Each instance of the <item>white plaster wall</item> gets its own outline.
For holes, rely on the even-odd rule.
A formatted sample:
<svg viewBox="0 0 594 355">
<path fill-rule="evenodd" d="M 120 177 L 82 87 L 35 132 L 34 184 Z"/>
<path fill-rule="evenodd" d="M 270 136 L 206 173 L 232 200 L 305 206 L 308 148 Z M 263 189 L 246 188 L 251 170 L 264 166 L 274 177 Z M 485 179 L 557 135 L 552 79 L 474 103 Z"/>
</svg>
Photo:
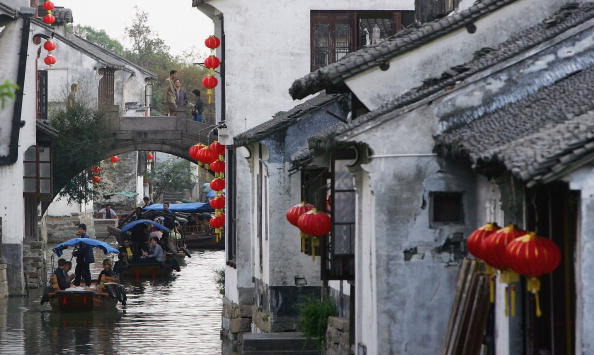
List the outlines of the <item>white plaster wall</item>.
<svg viewBox="0 0 594 355">
<path fill-rule="evenodd" d="M 74 202 L 69 203 L 67 197 L 62 197 L 58 195 L 54 197 L 54 198 L 48 208 L 46 214 L 51 217 L 56 217 L 69 216 L 73 213 L 93 213 L 93 200 L 82 204 Z"/>
<path fill-rule="evenodd" d="M 252 1 L 230 0 L 212 0 L 207 3 L 224 14 L 226 64 L 226 121 L 232 136 L 270 119 L 274 113 L 291 108 L 297 104 L 288 94 L 288 90 L 294 80 L 310 72 L 310 10 L 414 10 L 414 0 L 369 0 L 364 2 L 353 0 L 281 0 L 277 1 L 261 0 Z M 205 14 L 209 15 L 208 10 L 204 9 Z"/>
<path fill-rule="evenodd" d="M 484 47 L 496 47 L 502 40 L 519 31 L 537 24 L 554 12 L 558 10 L 560 6 L 569 0 L 522 0 L 513 3 L 499 10 L 476 21 L 477 32 L 471 34 L 464 28 L 458 30 L 414 50 L 405 53 L 390 60 L 390 65 L 388 71 L 383 71 L 377 66 L 349 78 L 344 82 L 369 110 L 374 110 L 390 99 L 400 96 L 413 88 L 420 86 L 423 80 L 432 77 L 439 77 L 443 72 L 451 67 L 471 60 L 474 52 Z"/>
<path fill-rule="evenodd" d="M 0 167 L 0 216 L 2 220 L 2 243 L 21 243 L 24 236 L 24 221 L 23 176 L 24 171 L 23 162 L 24 153 L 28 148 L 36 143 L 36 124 L 35 99 L 36 95 L 35 80 L 36 75 L 34 60 L 37 50 L 36 46 L 30 43 L 28 53 L 27 67 L 25 81 L 21 120 L 25 122 L 24 126 L 20 129 L 18 155 L 18 161 L 14 164 Z M 0 78 L 16 83 L 18 68 L 18 55 L 20 44 L 22 20 L 18 20 L 6 26 L 0 37 Z M 12 122 L 14 102 L 9 101 L 4 109 L 0 109 L 0 131 L 7 129 Z M 24 1 L 12 3 L 23 5 Z M 2 143 L 6 142 L 5 137 L 1 137 Z"/>
</svg>

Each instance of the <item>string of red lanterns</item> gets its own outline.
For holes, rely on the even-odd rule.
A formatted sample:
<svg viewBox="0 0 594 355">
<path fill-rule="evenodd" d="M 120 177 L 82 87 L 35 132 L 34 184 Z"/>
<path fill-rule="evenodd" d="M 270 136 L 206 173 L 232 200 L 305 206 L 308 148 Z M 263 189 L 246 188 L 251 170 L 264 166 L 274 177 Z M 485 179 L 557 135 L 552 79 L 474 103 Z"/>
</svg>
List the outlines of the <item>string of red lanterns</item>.
<svg viewBox="0 0 594 355">
<path fill-rule="evenodd" d="M 215 50 L 220 46 L 221 42 L 219 38 L 211 34 L 205 41 L 205 46 L 211 49 L 211 55 L 204 60 L 204 66 L 209 69 L 209 73 L 202 80 L 203 86 L 207 89 L 208 101 L 209 105 L 212 101 L 212 96 L 213 90 L 218 84 L 218 79 L 214 76 L 216 68 L 220 66 L 221 62 L 219 58 L 215 56 Z"/>
<path fill-rule="evenodd" d="M 519 275 L 523 275 L 528 279 L 527 290 L 535 296 L 535 311 L 537 318 L 542 315 L 539 298 L 540 284 L 539 276 L 553 271 L 559 266 L 561 259 L 561 253 L 557 245 L 549 239 L 537 236 L 535 232 L 526 232 L 512 225 L 499 229 L 495 223 L 489 223 L 474 231 L 467 239 L 467 247 L 471 254 L 486 263 L 486 273 L 489 277 L 490 283 L 490 294 L 491 302 L 494 302 L 494 287 L 491 281 L 495 279 L 498 269 L 500 273 L 500 281 L 506 284 L 505 301 L 505 313 L 509 316 L 508 295 L 511 286 L 511 314 L 515 317 L 516 286 L 511 284 L 519 282 Z"/>
<path fill-rule="evenodd" d="M 44 63 L 49 66 L 56 65 L 57 61 L 56 57 L 52 55 L 52 51 L 56 50 L 57 46 L 55 42 L 47 39 L 43 46 L 46 51 L 48 51 L 48 55 L 44 59 Z M 55 6 L 52 1 L 45 1 L 43 4 L 43 8 L 47 11 L 47 15 L 44 15 L 43 22 L 50 26 L 54 24 L 56 20 L 52 13 Z"/>
</svg>

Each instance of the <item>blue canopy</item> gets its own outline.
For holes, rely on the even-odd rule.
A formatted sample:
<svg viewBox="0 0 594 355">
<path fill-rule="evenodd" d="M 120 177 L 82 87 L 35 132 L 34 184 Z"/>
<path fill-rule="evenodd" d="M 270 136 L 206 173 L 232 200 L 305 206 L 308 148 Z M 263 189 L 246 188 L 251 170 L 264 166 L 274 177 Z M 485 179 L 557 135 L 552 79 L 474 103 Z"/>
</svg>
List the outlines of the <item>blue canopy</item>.
<svg viewBox="0 0 594 355">
<path fill-rule="evenodd" d="M 127 224 L 119 231 L 124 232 L 125 232 L 133 228 L 134 227 L 139 224 L 148 223 L 155 226 L 160 229 L 166 232 L 170 232 L 168 228 L 158 223 L 151 220 L 146 219 L 143 219 L 139 220 L 133 221 Z"/>
<path fill-rule="evenodd" d="M 195 213 L 204 212 L 214 212 L 214 210 L 209 203 L 196 202 L 190 203 L 170 204 L 169 209 L 173 212 Z M 152 204 L 152 205 L 145 207 L 144 210 L 149 211 L 153 210 L 154 211 L 159 211 L 163 210 L 163 204 Z"/>
<path fill-rule="evenodd" d="M 119 253 L 119 251 L 108 244 L 104 242 L 89 238 L 74 238 L 62 243 L 56 245 L 53 249 L 54 253 L 58 256 L 62 256 L 62 250 L 67 248 L 70 246 L 78 246 L 79 244 L 83 244 L 87 245 L 91 247 L 97 247 L 101 249 L 105 254 L 114 253 Z"/>
</svg>

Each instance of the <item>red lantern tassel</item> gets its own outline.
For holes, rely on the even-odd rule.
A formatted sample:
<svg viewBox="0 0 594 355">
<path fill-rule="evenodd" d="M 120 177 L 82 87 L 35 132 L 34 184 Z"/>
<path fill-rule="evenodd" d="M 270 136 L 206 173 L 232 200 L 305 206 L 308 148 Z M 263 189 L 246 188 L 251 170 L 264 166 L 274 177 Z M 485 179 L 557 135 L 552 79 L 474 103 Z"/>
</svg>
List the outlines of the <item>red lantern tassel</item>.
<svg viewBox="0 0 594 355">
<path fill-rule="evenodd" d="M 495 287 L 496 269 L 493 268 L 487 264 L 486 263 L 486 267 L 485 272 L 488 277 L 489 283 L 489 295 L 490 303 L 494 303 L 495 301 Z"/>
<path fill-rule="evenodd" d="M 212 102 L 212 89 L 207 89 L 208 100 L 208 104 L 211 104 Z"/>
<path fill-rule="evenodd" d="M 542 311 L 540 307 L 539 293 L 541 285 L 540 281 L 537 277 L 532 277 L 528 279 L 527 286 L 527 290 L 535 295 L 535 299 L 536 310 L 536 314 L 537 318 L 542 316 Z"/>
</svg>

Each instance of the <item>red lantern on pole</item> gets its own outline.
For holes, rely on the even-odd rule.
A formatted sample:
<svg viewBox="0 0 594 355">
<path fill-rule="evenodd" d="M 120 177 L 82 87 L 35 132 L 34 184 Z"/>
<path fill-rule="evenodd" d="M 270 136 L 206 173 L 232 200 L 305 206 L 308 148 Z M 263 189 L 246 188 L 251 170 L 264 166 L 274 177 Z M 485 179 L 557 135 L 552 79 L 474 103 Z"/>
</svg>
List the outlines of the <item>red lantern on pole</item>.
<svg viewBox="0 0 594 355">
<path fill-rule="evenodd" d="M 220 196 L 212 199 L 210 199 L 209 203 L 212 208 L 216 210 L 220 210 L 225 208 L 225 196 L 223 195 Z"/>
<path fill-rule="evenodd" d="M 50 1 L 45 1 L 43 4 L 43 8 L 47 11 L 52 11 L 55 7 L 54 3 Z"/>
<path fill-rule="evenodd" d="M 49 52 L 54 51 L 57 47 L 56 43 L 48 40 L 44 44 L 44 49 L 48 51 Z"/>
<path fill-rule="evenodd" d="M 209 164 L 217 160 L 217 156 L 216 155 L 208 146 L 204 146 L 203 148 L 199 150 L 198 155 L 198 160 L 201 162 L 205 164 L 205 168 L 209 170 Z"/>
<path fill-rule="evenodd" d="M 207 89 L 208 100 L 208 104 L 212 104 L 212 96 L 213 90 L 218 84 L 218 80 L 215 76 L 211 75 L 210 75 L 203 77 L 202 82 L 203 86 Z"/>
<path fill-rule="evenodd" d="M 52 25 L 56 20 L 54 16 L 48 13 L 48 14 L 43 17 L 43 22 L 48 25 Z"/>
<path fill-rule="evenodd" d="M 154 157 L 152 153 L 148 153 L 146 158 L 148 159 L 146 160 L 150 162 L 153 161 Z"/>
<path fill-rule="evenodd" d="M 217 212 L 214 217 L 211 218 L 210 223 L 211 227 L 215 228 L 216 240 L 218 242 L 220 241 L 222 232 L 222 229 L 225 225 L 225 214 L 218 212 Z"/>
<path fill-rule="evenodd" d="M 216 141 L 215 141 L 211 143 L 209 147 L 211 150 L 215 152 L 215 153 L 219 158 L 219 159 L 223 158 L 224 160 L 224 156 L 226 148 L 224 145 L 220 144 L 220 142 Z"/>
<path fill-rule="evenodd" d="M 210 69 L 211 75 L 214 71 L 214 70 L 220 66 L 220 62 L 219 58 L 213 55 L 212 55 L 208 57 L 207 57 L 204 62 L 204 66 L 209 69 Z"/>
<path fill-rule="evenodd" d="M 120 158 L 116 155 L 115 155 L 111 157 L 110 160 L 112 164 L 115 164 L 119 162 L 120 160 Z"/>
<path fill-rule="evenodd" d="M 225 164 L 223 161 L 219 160 L 216 160 L 210 164 L 210 168 L 214 173 L 215 171 L 215 177 L 220 177 L 224 175 L 225 169 Z"/>
<path fill-rule="evenodd" d="M 102 179 L 100 179 L 102 178 L 98 176 L 94 176 L 92 177 L 92 181 L 95 185 L 96 184 L 100 183 Z"/>
<path fill-rule="evenodd" d="M 557 245 L 549 239 L 538 236 L 532 232 L 513 240 L 506 246 L 506 261 L 510 268 L 517 273 L 528 277 L 527 287 L 528 291 L 534 294 L 536 303 L 536 314 L 539 318 L 542 314 L 539 298 L 540 284 L 539 276 L 553 271 L 559 266 L 561 259 L 561 253 Z"/>
<path fill-rule="evenodd" d="M 213 51 L 219 47 L 221 43 L 220 39 L 217 37 L 213 35 L 210 35 L 205 41 L 205 46 Z"/>
<path fill-rule="evenodd" d="M 210 184 L 211 189 L 215 191 L 220 191 L 224 190 L 225 186 L 225 180 L 226 179 L 216 178 L 212 180 Z"/>
<path fill-rule="evenodd" d="M 190 157 L 191 158 L 195 160 L 199 160 L 198 157 L 198 152 L 206 145 L 199 143 L 195 145 L 194 145 L 191 147 L 190 147 L 188 152 Z"/>
<path fill-rule="evenodd" d="M 49 55 L 44 59 L 44 63 L 47 65 L 52 66 L 50 65 L 55 65 L 57 61 L 55 57 L 51 55 Z"/>
</svg>

